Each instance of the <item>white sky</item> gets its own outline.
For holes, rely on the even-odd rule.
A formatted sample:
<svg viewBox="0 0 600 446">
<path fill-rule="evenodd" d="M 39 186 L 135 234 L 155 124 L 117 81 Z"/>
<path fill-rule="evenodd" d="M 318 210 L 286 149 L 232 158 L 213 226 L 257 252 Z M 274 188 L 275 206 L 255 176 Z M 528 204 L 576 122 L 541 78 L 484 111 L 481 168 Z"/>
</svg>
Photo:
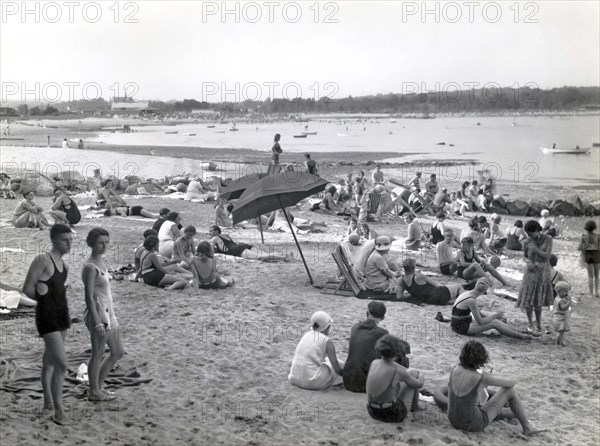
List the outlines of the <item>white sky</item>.
<svg viewBox="0 0 600 446">
<path fill-rule="evenodd" d="M 99 10 L 95 9 L 93 2 L 75 1 L 73 19 L 70 24 L 68 2 L 27 2 L 27 8 L 40 13 L 22 16 L 22 1 L 3 1 L 0 28 L 0 79 L 2 83 L 2 100 L 20 101 L 26 88 L 32 91 L 25 100 L 69 99 L 70 91 L 65 82 L 80 83 L 71 89 L 76 100 L 83 96 L 83 85 L 96 82 L 101 89 L 89 88 L 86 92 L 87 98 L 115 96 L 114 84 L 118 82 L 121 96 L 125 82 L 136 83 L 135 98 L 164 100 L 190 98 L 212 102 L 260 97 L 286 97 L 302 96 L 318 98 L 333 93 L 338 97 L 420 90 L 466 88 L 468 83 L 496 83 L 504 87 L 532 83 L 544 89 L 562 86 L 598 86 L 600 82 L 600 1 L 474 2 L 319 2 L 227 2 L 227 8 L 239 10 L 238 24 L 234 13 L 221 17 L 224 2 L 166 1 L 120 2 L 118 24 L 114 20 L 114 1 L 98 2 Z M 440 15 L 421 16 L 424 5 L 430 9 L 439 8 Z M 100 19 L 94 24 L 83 17 L 84 6 L 89 20 L 101 11 Z M 130 11 L 139 23 L 123 23 Z M 258 9 L 263 15 L 257 23 L 249 23 Z M 323 23 L 328 12 L 338 23 Z M 49 23 L 58 11 L 62 14 L 56 23 Z M 298 10 L 302 15 L 296 23 L 291 22 Z M 462 15 L 455 23 L 451 23 L 459 9 Z M 491 23 L 498 11 L 501 15 L 496 23 Z M 525 23 L 527 15 L 538 23 Z M 315 24 L 315 8 L 321 12 Z M 469 17 L 469 8 L 473 8 L 472 24 Z M 271 24 L 268 17 L 270 7 L 273 12 Z M 58 82 L 60 90 L 51 85 Z"/>
</svg>

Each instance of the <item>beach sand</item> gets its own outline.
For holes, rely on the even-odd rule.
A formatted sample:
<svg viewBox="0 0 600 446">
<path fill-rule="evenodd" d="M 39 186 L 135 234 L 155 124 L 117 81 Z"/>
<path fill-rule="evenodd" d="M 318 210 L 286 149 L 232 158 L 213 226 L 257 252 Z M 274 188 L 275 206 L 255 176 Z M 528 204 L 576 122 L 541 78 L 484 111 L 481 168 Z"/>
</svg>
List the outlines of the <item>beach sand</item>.
<svg viewBox="0 0 600 446">
<path fill-rule="evenodd" d="M 290 234 L 265 232 L 265 245 L 261 245 L 258 230 L 230 230 L 234 239 L 255 244 L 247 259 L 220 260 L 219 269 L 224 276 L 237 279 L 234 288 L 218 291 L 166 291 L 126 280 L 111 284 L 126 354 L 119 364 L 122 369 L 136 366 L 141 378 L 152 379 L 150 383 L 114 389 L 119 397 L 113 402 L 96 404 L 70 396 L 64 401 L 75 424 L 63 428 L 24 409 L 25 405 L 40 405 L 42 401 L 19 398 L 17 394 L 2 392 L 2 444 L 86 444 L 92 439 L 97 444 L 282 445 L 390 445 L 394 444 L 529 445 L 596 445 L 600 443 L 599 414 L 598 316 L 600 299 L 588 299 L 585 272 L 579 267 L 576 246 L 585 219 L 569 219 L 564 239 L 555 241 L 554 251 L 559 257 L 559 268 L 573 285 L 572 293 L 579 302 L 573 309 L 572 330 L 564 337 L 568 346 L 561 348 L 552 345 L 553 334 L 538 342 L 523 342 L 495 336 L 480 337 L 490 354 L 494 375 L 519 379 L 518 390 L 534 426 L 549 430 L 531 439 L 524 437 L 516 421 L 495 421 L 482 433 L 467 433 L 453 429 L 442 412 L 432 404 L 424 402 L 425 411 L 409 415 L 402 424 L 384 424 L 368 417 L 365 397 L 337 387 L 323 392 L 300 390 L 286 380 L 297 343 L 308 327 L 311 314 L 319 309 L 328 312 L 335 321 L 334 340 L 339 358 L 346 359 L 350 327 L 364 318 L 368 300 L 325 294 L 307 284 L 307 276 Z M 467 340 L 433 318 L 439 310 L 449 318 L 450 307 L 419 306 L 391 301 L 382 326 L 412 344 L 411 366 L 424 372 L 428 391 L 447 383 L 449 371 L 456 364 L 461 346 Z M 74 248 L 66 261 L 70 265 L 68 294 L 71 316 L 82 319 L 85 306 L 80 276 L 82 263 L 88 256 L 84 238 L 93 226 L 100 225 L 111 233 L 111 247 L 105 257 L 111 267 L 131 263 L 133 249 L 153 222 L 119 218 L 85 219 L 77 226 Z M 298 236 L 316 283 L 337 276 L 331 253 L 347 226 L 339 217 L 298 211 L 299 216 L 328 222 L 324 233 Z M 49 232 L 0 227 L 2 246 L 21 249 L 25 252 L 2 252 L 2 281 L 16 284 L 23 281 L 32 256 L 47 249 Z M 1 357 L 18 357 L 44 349 L 37 335 L 33 317 L 2 320 Z M 184 225 L 193 224 L 200 230 L 196 239 L 203 239 L 214 218 L 212 204 L 199 204 L 165 198 L 139 198 L 128 200 L 155 212 L 164 205 L 182 214 Z M 510 322 L 524 324 L 527 318 L 510 301 L 496 296 L 483 296 L 479 300 L 493 311 L 504 310 Z M 89 349 L 89 335 L 82 321 L 71 326 L 66 345 L 67 353 Z M 406 237 L 406 224 L 397 220 L 371 225 L 378 233 Z M 272 264 L 252 260 L 257 253 L 294 254 L 293 262 Z M 8 220 L 17 201 L 0 199 L 0 219 Z M 434 265 L 434 251 L 426 251 L 416 257 L 422 265 Z M 517 257 L 503 261 L 505 267 L 523 270 L 523 261 Z M 450 227 L 465 228 L 466 220 L 450 220 Z M 50 198 L 36 199 L 47 210 L 50 206 Z M 505 217 L 503 226 L 510 227 L 516 218 Z M 544 318 L 548 325 L 552 315 L 545 309 Z M 91 204 L 92 198 L 79 200 L 80 205 Z M 430 218 L 421 220 L 425 226 L 434 221 Z M 518 281 L 510 282 L 518 291 Z"/>
</svg>

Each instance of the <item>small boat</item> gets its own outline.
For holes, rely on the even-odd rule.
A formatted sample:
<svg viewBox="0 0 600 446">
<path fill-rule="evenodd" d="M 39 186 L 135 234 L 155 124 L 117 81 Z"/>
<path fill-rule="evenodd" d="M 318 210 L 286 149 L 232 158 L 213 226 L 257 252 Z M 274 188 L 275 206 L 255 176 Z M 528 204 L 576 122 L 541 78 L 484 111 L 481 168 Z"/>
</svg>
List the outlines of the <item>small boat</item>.
<svg viewBox="0 0 600 446">
<path fill-rule="evenodd" d="M 223 130 L 221 131 L 217 131 L 214 133 L 227 133 Z"/>
<path fill-rule="evenodd" d="M 293 135 L 294 138 L 306 138 L 307 136 L 307 134 L 302 134 L 298 135 Z"/>
<path fill-rule="evenodd" d="M 447 144 L 444 142 L 438 142 L 437 145 L 441 145 L 442 146 Z"/>
<path fill-rule="evenodd" d="M 179 132 L 177 131 L 165 131 L 165 134 L 176 134 Z"/>
<path fill-rule="evenodd" d="M 578 145 L 575 149 L 568 148 L 568 149 L 541 147 L 540 146 L 540 150 L 545 154 L 569 154 L 580 155 L 587 154 L 591 151 L 591 147 L 585 148 L 580 148 Z"/>
<path fill-rule="evenodd" d="M 233 127 L 229 129 L 229 131 L 234 132 L 238 131 L 240 130 L 234 127 Z"/>
<path fill-rule="evenodd" d="M 215 128 L 215 125 L 207 125 L 207 128 Z"/>
<path fill-rule="evenodd" d="M 392 118 L 390 119 L 390 123 L 396 123 L 396 120 Z"/>
<path fill-rule="evenodd" d="M 305 135 L 317 135 L 318 132 L 314 131 L 316 132 L 303 132 L 300 134 Z"/>
<path fill-rule="evenodd" d="M 187 136 L 196 136 L 196 133 L 188 133 Z"/>
</svg>

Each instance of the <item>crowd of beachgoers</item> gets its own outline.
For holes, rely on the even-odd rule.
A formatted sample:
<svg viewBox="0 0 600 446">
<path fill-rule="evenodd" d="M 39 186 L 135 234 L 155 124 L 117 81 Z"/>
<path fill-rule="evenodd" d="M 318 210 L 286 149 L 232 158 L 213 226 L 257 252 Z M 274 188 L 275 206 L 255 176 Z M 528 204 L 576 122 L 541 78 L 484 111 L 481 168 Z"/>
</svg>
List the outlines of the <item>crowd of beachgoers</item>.
<svg viewBox="0 0 600 446">
<path fill-rule="evenodd" d="M 314 213 L 315 219 L 299 218 L 290 207 L 235 224 L 232 215 L 235 203 L 220 199 L 220 192 L 229 182 L 208 183 L 199 177 L 186 178 L 175 188 L 190 200 L 214 202 L 214 222 L 205 241 L 195 239 L 200 233 L 194 225 L 183 225 L 183 216 L 167 208 L 152 210 L 128 202 L 115 189 L 114 179 L 99 177 L 94 205 L 85 209 L 91 216 L 106 218 L 115 216 L 145 219 L 153 225 L 141 234 L 143 241 L 133 253 L 129 280 L 172 291 L 192 286 L 195 292 L 245 286 L 220 274 L 216 254 L 243 257 L 254 245 L 233 239 L 227 232 L 231 227 L 291 232 L 301 235 L 326 231 L 328 226 L 319 215 L 332 215 L 348 224 L 339 247 L 344 261 L 340 263 L 340 283 L 353 280 L 373 299 L 367 304 L 366 319 L 351 327 L 348 356 L 344 361 L 337 357 L 335 344 L 329 336 L 333 321 L 332 316 L 315 308 L 308 331 L 300 340 L 294 353 L 288 380 L 301 389 L 320 390 L 339 385 L 352 392 L 366 393 L 367 414 L 382 422 L 402 422 L 410 411 L 420 411 L 419 398 L 427 376 L 409 366 L 410 345 L 377 325 L 387 316 L 383 300 L 416 302 L 422 305 L 451 306 L 451 320 L 439 315 L 440 322 L 448 322 L 453 332 L 470 337 L 494 330 L 505 336 L 532 343 L 551 334 L 557 346 L 565 346 L 565 335 L 571 330 L 570 314 L 573 303 L 568 278 L 557 269 L 558 258 L 553 252 L 553 238 L 561 237 L 562 225 L 544 208 L 538 217 L 518 220 L 508 229 L 501 227 L 506 203 L 492 180 L 465 182 L 460 190 L 450 192 L 438 183 L 434 173 L 425 182 L 418 171 L 407 184 L 392 181 L 377 164 L 368 177 L 362 170 L 325 187 L 322 193 L 304 200 L 303 208 Z M 10 223 L 16 228 L 48 228 L 53 248 L 33 259 L 23 286 L 1 284 L 4 290 L 16 292 L 17 304 L 36 307 L 36 327 L 45 344 L 41 381 L 45 409 L 59 425 L 71 423 L 63 409 L 62 391 L 67 359 L 64 340 L 71 323 L 65 283 L 69 269 L 63 259 L 69 252 L 83 211 L 74 197 L 58 183 L 50 210 L 36 204 L 34 190 L 18 190 L 19 198 Z M 527 436 L 539 432 L 531 423 L 511 377 L 499 377 L 484 370 L 489 355 L 481 341 L 470 339 L 460 348 L 459 363 L 452 370 L 448 384 L 433 395 L 454 428 L 475 432 L 484 430 L 494 419 L 515 417 Z M 89 401 L 112 401 L 118 396 L 104 388 L 107 376 L 124 353 L 109 280 L 116 278 L 104 257 L 110 244 L 111 234 L 98 224 L 84 236 L 91 252 L 82 269 L 86 308 L 84 321 L 92 339 L 89 363 Z M 600 240 L 594 220 L 588 220 L 576 246 L 588 275 L 589 297 L 599 298 Z M 517 295 L 517 307 L 526 312 L 527 324 L 519 328 L 508 323 L 503 311 L 484 315 L 476 299 L 499 286 Z M 405 220 L 408 236 L 402 240 L 403 260 L 394 255 L 395 236 L 378 234 L 369 223 L 388 219 Z M 518 288 L 497 270 L 508 252 L 521 252 L 524 265 L 523 280 Z M 418 269 L 418 252 L 427 246 L 435 249 L 439 274 L 452 280 L 442 285 Z M 280 166 L 281 149 L 276 135 L 269 170 L 275 175 L 289 167 Z M 3 199 L 18 199 L 8 175 L 1 174 Z M 446 225 L 448 219 L 468 219 L 468 228 L 459 234 Z M 318 178 L 318 163 L 307 154 L 302 170 Z M 542 309 L 551 307 L 553 327 L 542 327 Z M 426 231 L 420 222 L 421 215 L 434 214 L 437 221 Z M 290 259 L 270 253 L 257 259 L 266 262 L 284 262 Z"/>
</svg>

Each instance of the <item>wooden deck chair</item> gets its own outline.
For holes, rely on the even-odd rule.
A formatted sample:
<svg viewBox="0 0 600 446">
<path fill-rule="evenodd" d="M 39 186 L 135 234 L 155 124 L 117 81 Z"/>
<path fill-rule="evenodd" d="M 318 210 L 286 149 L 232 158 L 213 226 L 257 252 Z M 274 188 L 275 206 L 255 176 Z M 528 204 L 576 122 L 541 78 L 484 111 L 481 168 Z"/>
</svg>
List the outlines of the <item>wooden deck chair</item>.
<svg viewBox="0 0 600 446">
<path fill-rule="evenodd" d="M 371 214 L 375 215 L 378 215 L 378 211 L 380 203 L 381 198 L 381 194 L 380 194 L 376 192 L 373 192 L 369 193 L 367 198 L 369 206 L 368 208 L 367 219 L 372 218 L 370 219 L 374 219 Z"/>
</svg>

